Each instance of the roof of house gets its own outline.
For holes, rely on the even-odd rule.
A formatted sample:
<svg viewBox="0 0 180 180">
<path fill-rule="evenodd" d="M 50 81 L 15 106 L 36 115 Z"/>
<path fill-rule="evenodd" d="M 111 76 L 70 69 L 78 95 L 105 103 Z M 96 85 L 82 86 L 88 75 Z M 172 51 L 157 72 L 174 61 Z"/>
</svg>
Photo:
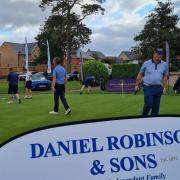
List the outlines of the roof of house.
<svg viewBox="0 0 180 180">
<path fill-rule="evenodd" d="M 81 59 L 81 58 L 89 60 L 95 59 L 92 57 L 87 53 L 79 49 L 79 50 L 72 51 L 71 56 L 72 58 L 76 58 Z"/>
<path fill-rule="evenodd" d="M 11 46 L 16 52 L 18 55 L 18 53 L 25 54 L 25 44 L 15 43 L 9 42 L 5 42 L 7 45 L 8 43 L 10 47 Z M 27 43 L 28 49 L 28 53 L 31 54 L 34 48 L 37 46 L 37 42 L 33 42 L 35 43 Z"/>
<path fill-rule="evenodd" d="M 119 54 L 119 59 L 121 55 L 124 54 L 127 56 L 128 60 L 134 60 L 138 57 L 137 56 L 134 52 L 130 51 L 122 51 L 120 55 Z"/>
<path fill-rule="evenodd" d="M 100 59 L 106 59 L 106 57 L 102 52 L 98 51 L 93 51 L 89 49 L 88 49 L 87 53 L 91 56 L 96 56 Z"/>
</svg>

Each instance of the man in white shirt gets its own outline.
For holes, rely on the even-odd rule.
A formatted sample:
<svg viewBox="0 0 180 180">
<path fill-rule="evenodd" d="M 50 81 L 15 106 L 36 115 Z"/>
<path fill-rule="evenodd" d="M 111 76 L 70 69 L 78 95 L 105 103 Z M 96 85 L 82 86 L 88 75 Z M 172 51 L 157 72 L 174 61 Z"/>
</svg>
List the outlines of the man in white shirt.
<svg viewBox="0 0 180 180">
<path fill-rule="evenodd" d="M 26 75 L 25 80 L 25 84 L 26 94 L 25 98 L 32 98 L 32 76 L 31 72 L 26 69 L 24 69 Z"/>
</svg>

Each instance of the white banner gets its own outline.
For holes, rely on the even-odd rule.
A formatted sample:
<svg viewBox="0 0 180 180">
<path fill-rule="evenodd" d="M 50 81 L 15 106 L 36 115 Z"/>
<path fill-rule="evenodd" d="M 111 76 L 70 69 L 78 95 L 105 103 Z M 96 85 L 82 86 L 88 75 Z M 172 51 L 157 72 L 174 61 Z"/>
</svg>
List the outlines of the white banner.
<svg viewBox="0 0 180 180">
<path fill-rule="evenodd" d="M 0 179 L 3 180 L 85 180 L 176 180 L 180 179 L 180 117 L 157 117 L 155 118 L 140 118 L 124 120 L 114 120 L 99 122 L 95 122 L 56 127 L 38 131 L 20 137 L 4 145 L 0 149 Z"/>
<path fill-rule="evenodd" d="M 27 37 L 25 37 L 25 67 L 28 71 L 29 70 L 29 66 L 28 62 L 29 60 L 27 59 L 29 59 L 28 46 L 27 41 Z"/>
</svg>

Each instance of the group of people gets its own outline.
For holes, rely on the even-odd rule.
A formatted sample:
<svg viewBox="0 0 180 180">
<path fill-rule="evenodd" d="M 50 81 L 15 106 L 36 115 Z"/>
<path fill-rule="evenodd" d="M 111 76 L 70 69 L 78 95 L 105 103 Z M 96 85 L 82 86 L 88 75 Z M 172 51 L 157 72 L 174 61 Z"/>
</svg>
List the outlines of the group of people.
<svg viewBox="0 0 180 180">
<path fill-rule="evenodd" d="M 167 63 L 162 60 L 163 50 L 159 48 L 154 50 L 152 59 L 144 62 L 136 79 L 135 91 L 138 91 L 143 81 L 144 101 L 144 105 L 142 113 L 143 116 L 147 116 L 151 110 L 151 116 L 157 116 L 159 112 L 160 102 L 162 94 L 166 94 L 167 85 L 168 71 L 168 67 Z M 59 99 L 60 99 L 65 109 L 65 115 L 68 115 L 72 112 L 65 97 L 65 85 L 67 81 L 66 72 L 65 68 L 63 66 L 63 59 L 56 57 L 53 60 L 55 67 L 53 71 L 52 89 L 54 93 L 54 106 L 53 111 L 50 111 L 49 114 L 58 114 L 59 108 Z M 10 72 L 8 76 L 9 86 L 9 91 L 8 91 L 10 95 L 15 94 L 20 104 L 22 102 L 18 93 L 18 77 L 11 67 Z M 32 98 L 31 88 L 32 84 L 32 75 L 29 71 L 25 70 L 26 72 L 26 79 L 25 83 L 26 91 L 27 95 L 24 97 L 28 98 Z M 91 84 L 96 81 L 94 76 L 86 77 L 82 84 L 80 92 L 81 96 L 86 86 L 89 92 L 91 88 Z M 176 93 L 179 91 L 180 83 L 180 78 L 176 81 L 176 86 L 174 89 Z M 102 79 L 101 83 L 101 90 L 104 90 L 104 82 Z"/>
<path fill-rule="evenodd" d="M 65 97 L 65 85 L 67 81 L 66 71 L 64 67 L 63 66 L 63 59 L 59 58 L 60 57 L 55 57 L 53 60 L 55 67 L 53 71 L 52 87 L 51 87 L 54 93 L 54 107 L 53 111 L 50 111 L 49 114 L 58 114 L 59 108 L 59 97 L 65 109 L 65 115 L 69 115 L 71 112 L 71 110 L 69 106 Z M 20 105 L 21 101 L 22 103 L 20 96 L 18 92 L 18 74 L 15 72 L 14 71 L 12 67 L 11 69 L 10 67 L 8 76 L 7 78 L 9 87 L 8 88 L 8 93 L 10 98 L 10 102 L 9 100 L 8 103 L 12 103 L 17 99 Z M 25 77 L 25 83 L 26 95 L 23 97 L 28 99 L 32 98 L 32 76 L 31 72 L 26 69 L 24 69 Z M 95 77 L 93 76 L 89 77 L 88 77 L 85 79 L 80 92 L 81 95 L 85 87 L 88 87 L 88 92 L 90 91 L 91 85 L 95 80 Z"/>
<path fill-rule="evenodd" d="M 161 97 L 162 94 L 166 94 L 167 81 L 168 73 L 168 67 L 166 62 L 162 61 L 163 51 L 159 48 L 154 51 L 152 59 L 144 62 L 137 77 L 136 82 L 135 90 L 138 91 L 139 87 L 143 80 L 144 98 L 144 105 L 142 115 L 144 116 L 148 116 L 148 115 L 151 110 L 151 116 L 157 116 L 159 112 L 160 101 Z M 64 84 L 66 81 L 66 72 L 62 65 L 63 61 L 59 58 L 54 58 L 54 62 L 56 66 L 53 72 L 53 77 L 52 88 L 54 91 L 54 111 L 51 111 L 50 114 L 58 114 L 59 98 L 59 96 L 66 110 L 65 114 L 69 114 L 71 111 L 68 105 L 64 95 L 65 95 L 65 88 Z M 85 87 L 89 88 L 88 89 L 88 93 L 90 90 L 90 85 L 94 80 L 95 82 L 95 78 L 96 77 L 92 76 L 90 77 L 86 77 L 84 81 L 81 89 L 80 94 L 82 94 Z"/>
<path fill-rule="evenodd" d="M 17 98 L 19 105 L 22 102 L 18 91 L 18 82 L 19 78 L 17 73 L 15 72 L 14 72 L 13 68 L 10 68 L 9 71 L 7 78 L 8 84 L 8 92 L 10 100 L 8 101 L 9 105 L 10 103 L 14 103 L 14 102 Z M 32 76 L 31 72 L 26 69 L 24 69 L 25 77 L 25 84 L 26 94 L 24 98 L 32 98 Z"/>
</svg>

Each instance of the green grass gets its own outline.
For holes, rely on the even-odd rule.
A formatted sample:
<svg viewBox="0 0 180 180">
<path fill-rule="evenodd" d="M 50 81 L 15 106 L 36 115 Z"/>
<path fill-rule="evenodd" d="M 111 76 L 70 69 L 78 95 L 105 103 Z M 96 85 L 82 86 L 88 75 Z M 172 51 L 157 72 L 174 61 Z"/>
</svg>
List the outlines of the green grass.
<svg viewBox="0 0 180 180">
<path fill-rule="evenodd" d="M 29 100 L 22 99 L 22 104 L 15 103 L 13 104 L 7 104 L 8 96 L 7 94 L 0 94 L 0 143 L 1 143 L 14 136 L 27 131 L 41 127 L 44 127 L 50 125 L 76 121 L 83 120 L 102 118 L 112 117 L 127 116 L 140 115 L 142 110 L 143 102 L 143 97 L 142 93 L 138 94 L 139 95 L 127 94 L 121 95 L 121 93 L 117 93 L 101 92 L 98 90 L 93 91 L 91 94 L 84 93 L 83 95 L 79 95 L 79 92 L 70 90 L 79 90 L 80 86 L 79 82 L 68 82 L 67 87 L 68 91 L 66 96 L 69 104 L 72 110 L 72 114 L 68 116 L 64 116 L 64 109 L 60 103 L 60 109 L 59 115 L 52 116 L 47 113 L 53 109 L 53 95 L 51 91 L 39 92 L 33 92 L 33 99 Z M 167 95 L 162 97 L 160 112 L 160 114 L 180 114 L 180 96 L 171 95 Z M 1 80 L 0 85 L 0 93 L 3 89 L 5 93 L 5 85 Z M 21 85 L 23 90 L 23 86 Z"/>
<path fill-rule="evenodd" d="M 80 87 L 81 85 L 79 81 L 70 81 L 72 82 L 68 82 L 67 85 L 67 90 L 71 91 L 75 90 L 80 89 Z M 6 79 L 0 79 L 0 94 L 7 94 L 8 90 L 8 84 Z M 19 93 L 22 94 L 25 92 L 24 85 L 24 81 L 19 81 L 19 86 L 18 84 L 19 89 Z M 49 91 L 44 91 L 47 92 Z"/>
</svg>

